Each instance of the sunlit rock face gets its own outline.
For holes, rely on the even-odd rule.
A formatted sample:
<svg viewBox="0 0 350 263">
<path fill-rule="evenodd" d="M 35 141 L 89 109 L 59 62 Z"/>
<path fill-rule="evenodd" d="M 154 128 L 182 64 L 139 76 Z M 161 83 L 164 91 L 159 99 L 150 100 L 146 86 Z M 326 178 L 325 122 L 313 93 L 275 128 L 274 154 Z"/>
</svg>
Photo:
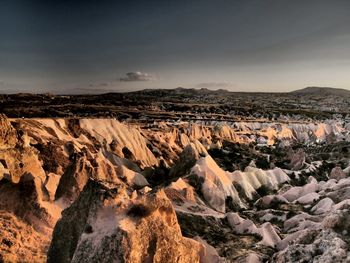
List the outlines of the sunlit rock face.
<svg viewBox="0 0 350 263">
<path fill-rule="evenodd" d="M 46 257 L 45 253 L 49 242 L 48 234 L 55 223 L 55 213 L 46 208 L 45 204 L 48 198 L 43 188 L 46 176 L 41 163 L 38 157 L 38 151 L 29 147 L 26 142 L 26 135 L 20 130 L 16 130 L 5 116 L 1 114 L 0 121 L 1 138 L 0 155 L 0 228 L 2 240 L 0 247 L 0 259 L 6 262 L 27 261 L 44 261 Z M 39 245 L 35 245 L 38 241 Z"/>
<path fill-rule="evenodd" d="M 246 198 L 253 201 L 259 194 L 255 191 L 263 186 L 271 190 L 279 188 L 278 186 L 290 180 L 288 176 L 280 169 L 277 168 L 273 170 L 264 171 L 253 167 L 247 167 L 244 172 L 236 171 L 232 173 L 222 170 L 209 155 L 208 156 L 200 158 L 192 168 L 191 173 L 197 176 L 202 182 L 201 190 L 204 198 L 212 208 L 220 212 L 226 212 L 226 200 L 229 196 L 232 204 L 238 208 L 243 208 L 247 206 L 242 202 L 240 198 Z M 234 185 L 239 186 L 240 194 L 239 194 Z"/>
<path fill-rule="evenodd" d="M 47 249 L 49 245 L 50 240 L 49 236 L 43 235 L 33 229 L 34 228 L 25 221 L 21 219 L 13 213 L 2 210 L 0 212 L 0 235 L 1 239 L 0 246 L 0 262 L 45 262 Z"/>
<path fill-rule="evenodd" d="M 12 126 L 8 119 L 7 118 L 4 114 L 0 114 L 0 149 L 4 149 L 12 147 L 14 147 L 17 142 L 17 135 L 16 131 Z"/>
<path fill-rule="evenodd" d="M 117 121 L 112 119 L 81 119 L 79 123 L 80 124 L 80 128 L 89 134 L 93 137 L 107 150 L 111 150 L 111 144 L 117 145 L 116 152 L 120 156 L 140 162 L 140 166 L 143 167 L 156 165 L 159 163 L 147 146 L 145 138 L 141 135 L 139 130 L 135 128 L 128 126 Z M 121 150 L 121 154 L 118 150 L 118 145 Z"/>
</svg>

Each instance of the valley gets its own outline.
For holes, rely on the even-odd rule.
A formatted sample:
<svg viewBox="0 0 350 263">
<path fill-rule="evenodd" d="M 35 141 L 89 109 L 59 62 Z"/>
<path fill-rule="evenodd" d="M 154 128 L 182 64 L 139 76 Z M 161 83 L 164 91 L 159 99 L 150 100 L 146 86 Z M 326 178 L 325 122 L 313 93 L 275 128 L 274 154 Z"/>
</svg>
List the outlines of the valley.
<svg viewBox="0 0 350 263">
<path fill-rule="evenodd" d="M 146 90 L 137 92 L 96 95 L 70 95 L 32 94 L 1 95 L 0 142 L 0 262 L 206 262 L 345 262 L 350 259 L 349 249 L 350 241 L 349 224 L 350 220 L 350 115 L 349 92 L 329 89 L 307 89 L 290 93 L 237 93 L 220 90 L 215 91 L 177 88 L 173 90 Z"/>
</svg>

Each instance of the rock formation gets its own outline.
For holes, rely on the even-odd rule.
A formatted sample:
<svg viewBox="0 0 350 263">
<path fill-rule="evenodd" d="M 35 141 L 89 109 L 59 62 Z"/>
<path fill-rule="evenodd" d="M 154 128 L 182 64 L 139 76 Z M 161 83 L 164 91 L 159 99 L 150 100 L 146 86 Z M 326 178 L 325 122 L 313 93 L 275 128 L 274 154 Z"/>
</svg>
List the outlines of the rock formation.
<svg viewBox="0 0 350 263">
<path fill-rule="evenodd" d="M 79 197 L 70 208 L 66 209 L 55 228 L 51 245 L 48 254 L 48 262 L 113 262 L 204 262 L 200 257 L 204 258 L 207 252 L 205 247 L 196 241 L 182 236 L 172 204 L 163 191 L 131 197 L 131 193 L 123 185 L 109 184 L 90 180 Z"/>
<path fill-rule="evenodd" d="M 349 149 L 346 126 L 337 121 L 301 123 L 291 122 L 282 123 L 255 121 L 218 123 L 218 121 L 202 120 L 187 122 L 122 123 L 114 119 L 59 119 L 10 119 L 0 115 L 0 261 L 9 262 L 112 262 L 267 262 L 293 262 L 304 259 L 311 259 L 317 262 L 343 261 L 348 260 L 348 209 L 350 204 Z"/>
</svg>

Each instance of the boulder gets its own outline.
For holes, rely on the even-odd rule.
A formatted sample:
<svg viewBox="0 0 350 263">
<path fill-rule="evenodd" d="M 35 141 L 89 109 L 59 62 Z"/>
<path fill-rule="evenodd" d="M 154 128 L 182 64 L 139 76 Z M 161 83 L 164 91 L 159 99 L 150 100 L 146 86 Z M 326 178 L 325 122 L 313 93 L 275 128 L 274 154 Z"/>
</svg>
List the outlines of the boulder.
<svg viewBox="0 0 350 263">
<path fill-rule="evenodd" d="M 332 169 L 329 177 L 330 179 L 334 179 L 338 180 L 343 179 L 347 177 L 346 173 L 338 166 L 337 166 Z"/>
</svg>

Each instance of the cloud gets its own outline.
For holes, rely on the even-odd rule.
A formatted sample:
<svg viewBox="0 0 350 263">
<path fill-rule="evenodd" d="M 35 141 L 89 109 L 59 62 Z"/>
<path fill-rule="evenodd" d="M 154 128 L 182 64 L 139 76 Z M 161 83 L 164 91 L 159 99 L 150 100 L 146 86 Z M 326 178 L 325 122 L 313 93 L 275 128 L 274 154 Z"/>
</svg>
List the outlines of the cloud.
<svg viewBox="0 0 350 263">
<path fill-rule="evenodd" d="M 196 85 L 196 87 L 201 88 L 229 88 L 234 86 L 235 85 L 229 82 L 206 82 L 204 83 L 200 83 Z"/>
<path fill-rule="evenodd" d="M 152 81 L 157 80 L 157 77 L 155 75 L 147 73 L 136 71 L 137 72 L 132 72 L 126 73 L 126 77 L 124 77 L 120 78 L 120 81 Z"/>
</svg>

